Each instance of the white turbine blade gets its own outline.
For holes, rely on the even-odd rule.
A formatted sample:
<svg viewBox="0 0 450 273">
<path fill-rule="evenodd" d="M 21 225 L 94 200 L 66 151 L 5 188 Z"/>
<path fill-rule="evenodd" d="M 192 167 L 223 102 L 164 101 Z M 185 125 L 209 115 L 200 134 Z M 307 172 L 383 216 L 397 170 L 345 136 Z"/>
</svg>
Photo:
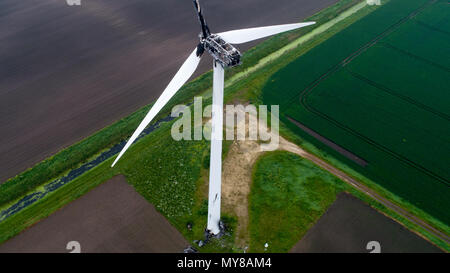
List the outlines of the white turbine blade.
<svg viewBox="0 0 450 273">
<path fill-rule="evenodd" d="M 221 37 L 227 42 L 233 44 L 240 44 L 248 42 L 270 36 L 292 30 L 304 27 L 315 24 L 315 22 L 306 22 L 302 23 L 270 26 L 265 27 L 251 28 L 238 30 L 234 30 L 221 33 L 217 34 Z"/>
<path fill-rule="evenodd" d="M 197 48 L 193 52 L 184 63 L 169 84 L 153 106 L 148 113 L 139 126 L 133 134 L 112 165 L 113 168 L 114 166 L 126 151 L 153 119 L 158 113 L 167 103 L 174 95 L 189 79 L 193 74 L 197 68 L 201 58 L 197 54 Z"/>
</svg>

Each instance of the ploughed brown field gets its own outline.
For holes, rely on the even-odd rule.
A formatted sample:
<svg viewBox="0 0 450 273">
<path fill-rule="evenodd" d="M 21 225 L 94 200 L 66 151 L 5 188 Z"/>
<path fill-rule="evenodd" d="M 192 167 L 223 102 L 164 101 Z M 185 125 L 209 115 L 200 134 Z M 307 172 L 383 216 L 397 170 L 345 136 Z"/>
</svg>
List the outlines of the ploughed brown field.
<svg viewBox="0 0 450 273">
<path fill-rule="evenodd" d="M 0 253 L 9 252 L 71 252 L 65 248 L 70 241 L 78 241 L 82 252 L 100 252 L 129 253 L 144 252 L 181 253 L 189 244 L 184 238 L 154 207 L 135 191 L 133 187 L 127 183 L 123 176 L 117 176 L 86 194 L 27 230 L 0 245 Z"/>
<path fill-rule="evenodd" d="M 380 244 L 382 253 L 433 253 L 442 252 L 441 250 L 393 220 L 380 213 L 360 200 L 346 193 L 341 193 L 328 210 L 295 246 L 290 250 L 294 253 L 368 253 L 372 251 L 367 249 L 368 242 L 375 241 Z"/>
<path fill-rule="evenodd" d="M 26 169 L 63 148 L 71 145 L 156 99 L 198 42 L 197 36 L 200 30 L 191 0 L 127 0 L 81 0 L 82 6 L 68 6 L 64 0 L 58 1 L 44 0 L 31 2 L 27 1 L 5 0 L 0 3 L 0 183 Z M 216 32 L 239 28 L 298 22 L 338 0 L 246 0 L 234 1 L 202 0 L 210 30 Z M 199 73 L 211 69 L 210 57 L 203 59 Z M 244 51 L 254 44 L 239 47 Z"/>
</svg>

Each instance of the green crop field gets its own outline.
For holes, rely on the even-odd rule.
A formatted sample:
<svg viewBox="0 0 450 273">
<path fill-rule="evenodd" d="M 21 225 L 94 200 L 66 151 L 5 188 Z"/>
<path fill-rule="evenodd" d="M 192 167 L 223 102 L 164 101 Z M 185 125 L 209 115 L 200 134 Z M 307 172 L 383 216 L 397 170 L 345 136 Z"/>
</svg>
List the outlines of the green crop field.
<svg viewBox="0 0 450 273">
<path fill-rule="evenodd" d="M 450 159 L 450 6 L 446 0 L 392 0 L 332 37 L 274 74 L 264 87 L 263 100 L 265 104 L 279 104 L 282 119 L 292 131 L 345 163 L 403 200 L 424 211 L 448 227 L 450 223 Z M 289 121 L 288 116 L 367 162 L 367 165 L 361 165 L 310 135 Z"/>
</svg>

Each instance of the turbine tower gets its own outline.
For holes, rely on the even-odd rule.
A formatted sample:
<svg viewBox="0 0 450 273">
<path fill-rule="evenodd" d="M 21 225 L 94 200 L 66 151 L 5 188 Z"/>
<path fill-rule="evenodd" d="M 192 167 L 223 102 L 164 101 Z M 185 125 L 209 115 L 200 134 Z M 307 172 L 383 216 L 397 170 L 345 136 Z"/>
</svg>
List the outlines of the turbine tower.
<svg viewBox="0 0 450 273">
<path fill-rule="evenodd" d="M 241 64 L 241 53 L 231 44 L 240 44 L 288 31 L 315 24 L 315 22 L 310 22 L 272 26 L 234 30 L 216 34 L 211 34 L 205 20 L 198 0 L 193 0 L 196 11 L 201 25 L 200 42 L 184 63 L 158 99 L 148 113 L 126 144 L 112 165 L 112 168 L 148 125 L 175 94 L 189 79 L 198 67 L 202 55 L 206 50 L 213 58 L 213 92 L 211 145 L 210 158 L 210 171 L 209 184 L 208 217 L 207 229 L 211 234 L 216 235 L 220 233 L 219 221 L 220 223 L 221 187 L 222 156 L 223 120 L 224 76 L 224 69 L 228 67 L 233 67 Z"/>
</svg>

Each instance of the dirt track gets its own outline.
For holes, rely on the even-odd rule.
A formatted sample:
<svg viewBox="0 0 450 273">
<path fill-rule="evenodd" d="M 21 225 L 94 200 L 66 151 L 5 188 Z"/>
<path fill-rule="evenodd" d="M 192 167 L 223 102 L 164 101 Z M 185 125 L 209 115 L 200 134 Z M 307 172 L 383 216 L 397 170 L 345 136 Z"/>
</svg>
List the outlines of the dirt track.
<svg viewBox="0 0 450 273">
<path fill-rule="evenodd" d="M 31 4 L 27 1 L 5 0 L 0 3 L 0 132 L 2 136 L 0 144 L 0 183 L 62 149 L 127 115 L 156 99 L 175 72 L 196 44 L 199 30 L 191 1 L 168 0 L 162 1 L 81 0 L 82 6 L 67 6 L 64 1 L 44 0 Z M 203 2 L 207 20 L 213 32 L 243 27 L 297 22 L 338 0 L 255 0 L 227 1 L 209 0 Z M 210 59 L 202 61 L 200 72 L 210 69 Z M 249 45 L 240 48 L 245 50 Z"/>
<path fill-rule="evenodd" d="M 81 246 L 81 252 L 97 252 L 101 253 L 110 252 L 128 253 L 145 252 L 181 253 L 189 244 L 184 238 L 156 209 L 134 190 L 132 186 L 128 184 L 123 176 L 118 176 L 94 189 L 77 200 L 51 215 L 48 218 L 0 245 L 0 253 L 9 252 L 69 252 L 66 248 L 67 243 L 71 241 L 78 241 Z"/>
</svg>

